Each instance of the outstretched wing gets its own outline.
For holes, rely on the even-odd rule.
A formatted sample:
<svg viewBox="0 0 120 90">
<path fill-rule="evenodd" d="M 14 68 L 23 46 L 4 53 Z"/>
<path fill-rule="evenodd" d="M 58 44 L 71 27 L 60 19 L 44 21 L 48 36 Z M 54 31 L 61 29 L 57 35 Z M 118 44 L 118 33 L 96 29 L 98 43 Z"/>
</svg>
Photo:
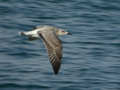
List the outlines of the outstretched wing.
<svg viewBox="0 0 120 90">
<path fill-rule="evenodd" d="M 39 32 L 39 34 L 40 36 L 44 42 L 45 46 L 47 49 L 49 58 L 53 68 L 55 74 L 57 74 L 60 68 L 62 55 L 62 46 L 61 42 L 55 33 L 56 32 L 54 32 L 50 30 L 45 30 L 47 31 Z"/>
</svg>

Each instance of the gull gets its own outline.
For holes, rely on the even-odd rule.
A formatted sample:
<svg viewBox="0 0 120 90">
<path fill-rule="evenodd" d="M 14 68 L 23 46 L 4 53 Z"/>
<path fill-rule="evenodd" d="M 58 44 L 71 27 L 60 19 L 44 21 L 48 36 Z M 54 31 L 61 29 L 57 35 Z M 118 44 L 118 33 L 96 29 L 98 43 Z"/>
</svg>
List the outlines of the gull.
<svg viewBox="0 0 120 90">
<path fill-rule="evenodd" d="M 26 32 L 19 32 L 19 34 L 23 36 L 27 36 L 30 41 L 38 39 L 42 39 L 43 42 L 47 50 L 50 62 L 52 66 L 53 70 L 55 74 L 58 74 L 61 64 L 62 54 L 62 43 L 60 39 L 59 40 L 58 36 L 63 35 L 71 35 L 71 33 L 66 31 L 63 29 L 55 27 L 55 26 L 44 25 L 42 26 L 38 26 L 33 29 L 33 30 Z"/>
</svg>

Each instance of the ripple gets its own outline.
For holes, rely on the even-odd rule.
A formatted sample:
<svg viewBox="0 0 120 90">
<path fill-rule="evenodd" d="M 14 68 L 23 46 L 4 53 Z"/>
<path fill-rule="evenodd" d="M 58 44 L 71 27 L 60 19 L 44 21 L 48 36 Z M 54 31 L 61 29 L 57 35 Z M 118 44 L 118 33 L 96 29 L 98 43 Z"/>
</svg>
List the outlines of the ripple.
<svg viewBox="0 0 120 90">
<path fill-rule="evenodd" d="M 1 14 L 0 15 L 0 48 L 0 90 L 18 90 L 25 89 L 33 90 L 33 89 L 37 90 L 41 89 L 62 90 L 87 90 L 88 88 L 91 90 L 100 90 L 98 89 L 107 90 L 119 90 L 120 78 L 119 68 L 120 62 L 119 64 L 120 54 L 120 35 L 119 28 L 120 30 L 119 22 L 120 24 L 119 15 L 119 10 L 120 8 L 119 3 L 120 1 L 116 0 L 109 0 L 109 2 L 104 0 L 87 1 L 83 0 L 71 0 L 67 1 L 63 0 L 46 0 L 42 1 L 24 0 L 1 0 L 0 7 Z M 28 41 L 25 37 L 18 36 L 18 32 L 23 31 L 28 31 L 33 29 L 36 25 L 51 25 L 55 26 L 60 27 L 67 30 L 73 34 L 72 36 L 64 36 L 59 38 L 63 41 L 63 54 L 62 63 L 59 75 L 54 75 L 52 68 L 50 64 L 46 50 L 42 42 L 38 40 L 32 42 Z"/>
<path fill-rule="evenodd" d="M 5 87 L 10 88 L 10 87 L 23 88 L 31 88 L 29 89 L 34 88 L 46 88 L 46 89 L 51 87 L 47 86 L 37 85 L 24 85 L 13 83 L 7 83 L 3 84 L 5 83 L 1 84 L 0 85 L 1 88 Z"/>
</svg>

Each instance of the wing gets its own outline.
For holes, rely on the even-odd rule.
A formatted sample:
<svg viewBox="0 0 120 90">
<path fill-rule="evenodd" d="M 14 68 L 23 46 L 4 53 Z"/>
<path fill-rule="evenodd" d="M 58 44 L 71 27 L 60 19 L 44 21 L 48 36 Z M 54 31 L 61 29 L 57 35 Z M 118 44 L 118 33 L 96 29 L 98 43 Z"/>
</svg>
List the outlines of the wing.
<svg viewBox="0 0 120 90">
<path fill-rule="evenodd" d="M 59 71 L 61 65 L 62 51 L 62 46 L 61 42 L 57 36 L 54 32 L 49 30 L 50 31 L 45 30 L 47 31 L 40 32 L 39 34 L 42 39 L 44 42 L 45 46 L 47 49 L 49 58 L 53 68 L 55 74 L 57 74 Z"/>
</svg>

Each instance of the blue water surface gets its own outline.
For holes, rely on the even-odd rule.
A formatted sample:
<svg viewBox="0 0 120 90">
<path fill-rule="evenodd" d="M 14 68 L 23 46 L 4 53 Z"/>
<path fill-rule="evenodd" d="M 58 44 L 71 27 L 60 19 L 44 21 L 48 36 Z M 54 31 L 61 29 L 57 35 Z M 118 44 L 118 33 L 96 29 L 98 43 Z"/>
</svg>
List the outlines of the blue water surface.
<svg viewBox="0 0 120 90">
<path fill-rule="evenodd" d="M 120 90 L 120 0 L 0 0 L 0 90 Z M 60 37 L 63 43 L 63 52 L 62 65 L 60 71 L 58 75 L 54 75 L 52 68 L 49 62 L 47 53 L 41 40 L 37 40 L 32 42 L 27 40 L 27 39 L 18 35 L 18 32 L 23 31 L 28 31 L 33 29 L 36 25 L 51 25 L 65 29 L 73 34 L 72 36 L 66 36 Z"/>
</svg>

